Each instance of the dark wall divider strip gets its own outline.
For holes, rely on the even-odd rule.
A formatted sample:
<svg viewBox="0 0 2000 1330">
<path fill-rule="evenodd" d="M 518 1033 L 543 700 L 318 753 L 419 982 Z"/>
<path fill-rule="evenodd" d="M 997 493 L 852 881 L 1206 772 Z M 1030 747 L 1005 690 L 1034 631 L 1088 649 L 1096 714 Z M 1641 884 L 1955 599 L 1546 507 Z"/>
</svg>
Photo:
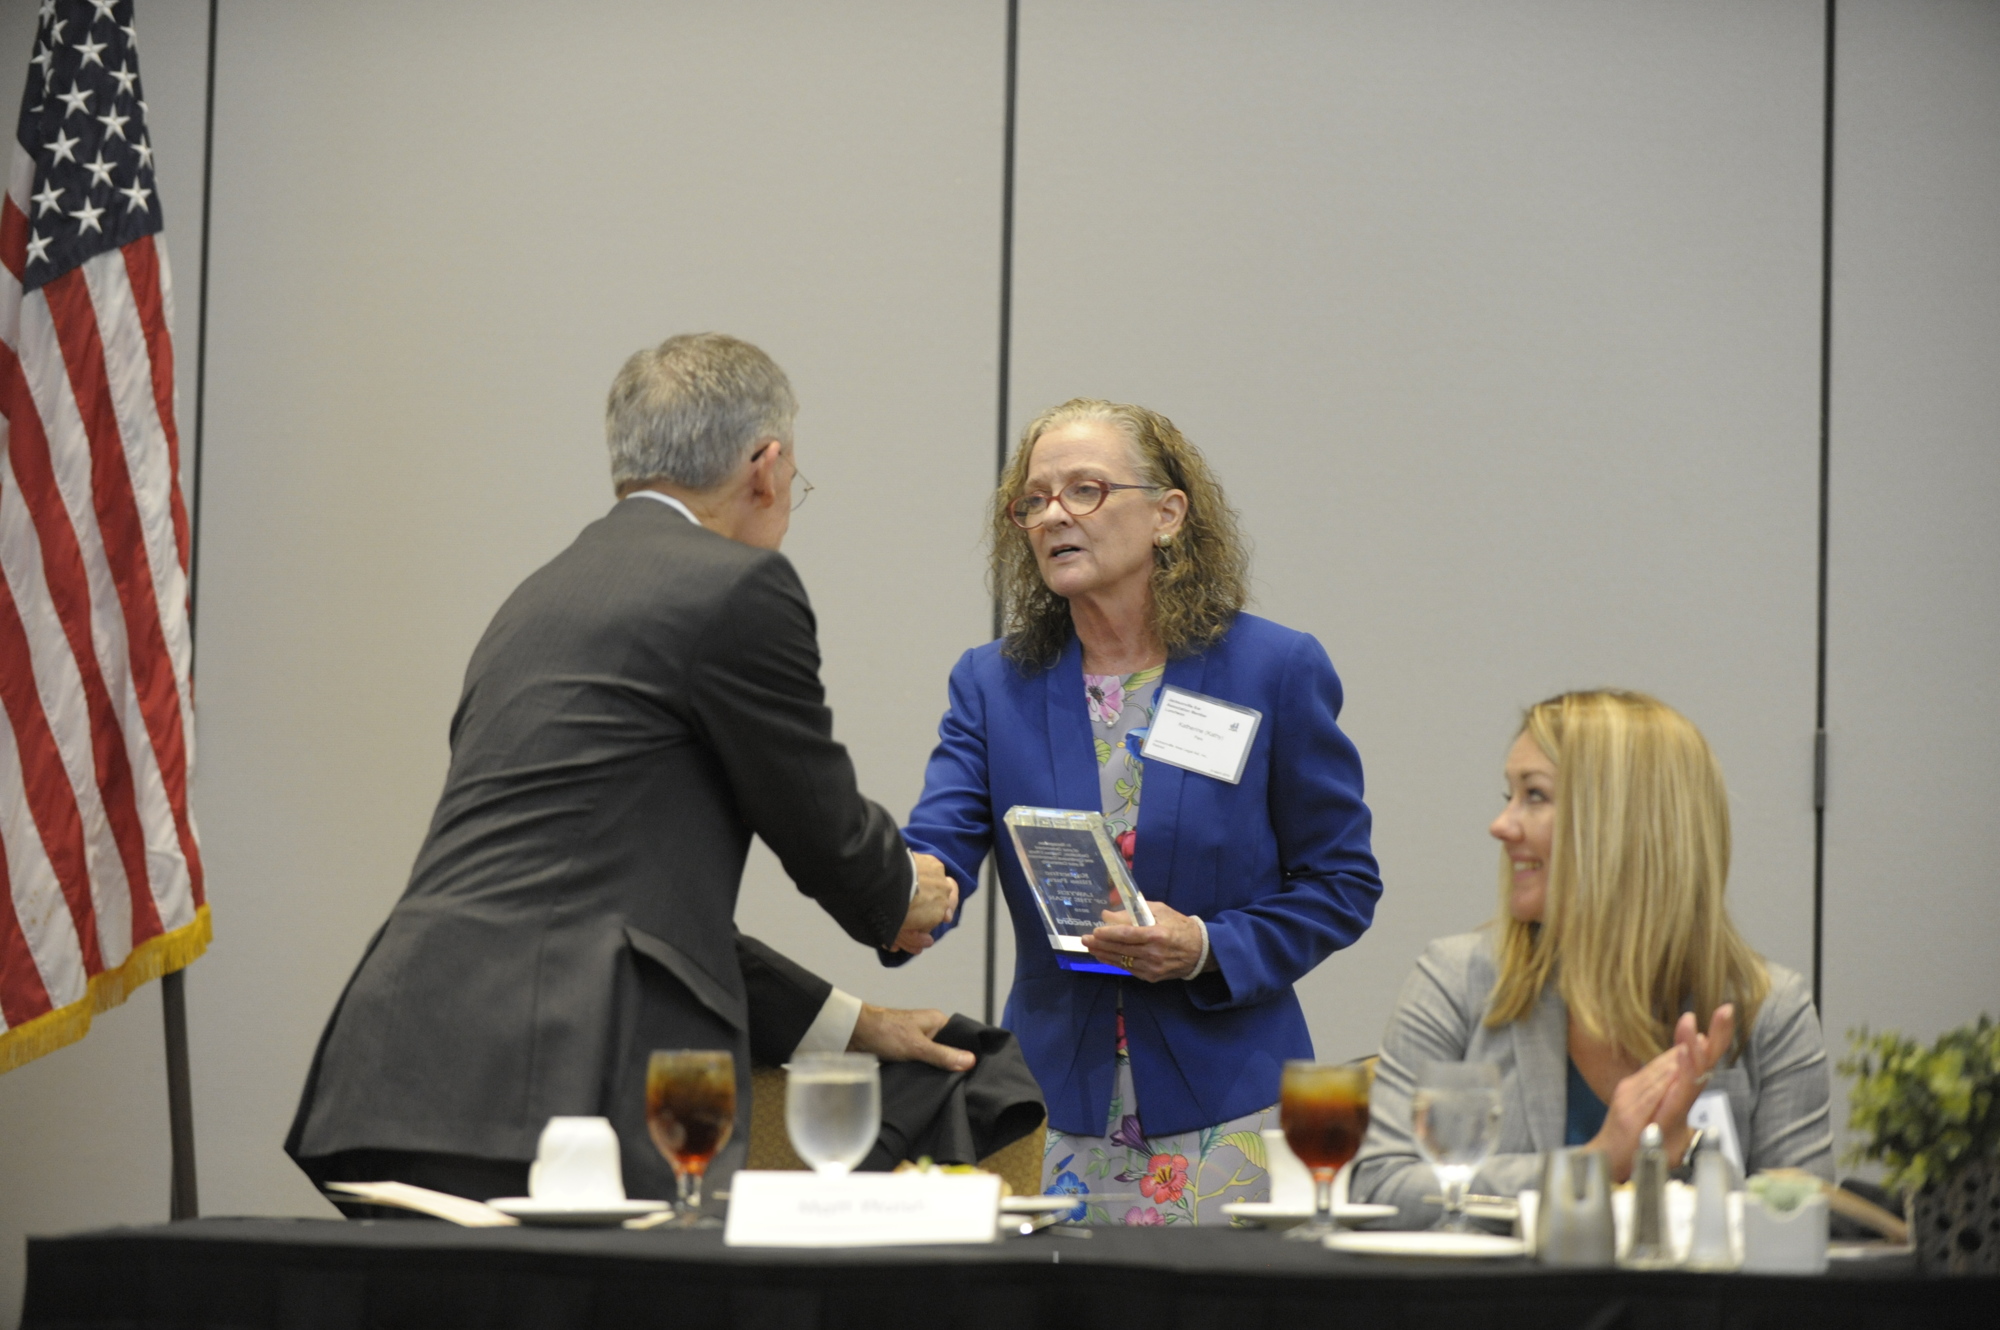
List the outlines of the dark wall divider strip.
<svg viewBox="0 0 2000 1330">
<path fill-rule="evenodd" d="M 1002 192 L 995 467 L 996 484 L 1006 464 L 1009 440 L 1011 329 L 1014 232 L 1014 199 L 1019 18 L 1019 0 L 1008 0 L 1006 26 Z M 996 1023 L 998 898 L 999 886 L 993 860 L 990 856 L 985 873 L 984 1021 L 990 1025 Z M 993 635 L 998 638 L 1003 631 L 1002 606 L 996 594 L 993 604 Z"/>
</svg>

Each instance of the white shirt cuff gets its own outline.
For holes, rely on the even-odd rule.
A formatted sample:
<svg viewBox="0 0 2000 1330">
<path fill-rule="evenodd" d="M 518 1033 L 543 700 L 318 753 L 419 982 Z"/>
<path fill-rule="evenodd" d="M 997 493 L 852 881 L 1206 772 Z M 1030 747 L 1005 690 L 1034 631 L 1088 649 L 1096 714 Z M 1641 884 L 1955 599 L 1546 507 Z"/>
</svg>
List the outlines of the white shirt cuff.
<svg viewBox="0 0 2000 1330">
<path fill-rule="evenodd" d="M 1189 916 L 1198 927 L 1202 937 L 1202 945 L 1200 955 L 1192 970 L 1184 976 L 1184 980 L 1192 980 L 1198 977 L 1205 969 L 1211 956 L 1208 929 L 1199 916 Z"/>
<path fill-rule="evenodd" d="M 801 1054 L 842 1052 L 847 1051 L 863 1007 L 862 1000 L 834 987 L 816 1017 L 793 1051 L 793 1057 Z"/>
</svg>

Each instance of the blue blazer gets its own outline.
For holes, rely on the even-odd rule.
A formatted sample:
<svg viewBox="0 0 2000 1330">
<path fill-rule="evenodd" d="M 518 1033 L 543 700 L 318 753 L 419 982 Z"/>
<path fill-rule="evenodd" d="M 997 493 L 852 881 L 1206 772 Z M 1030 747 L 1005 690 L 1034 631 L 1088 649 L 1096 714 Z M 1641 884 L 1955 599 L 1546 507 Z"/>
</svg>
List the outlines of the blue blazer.
<svg viewBox="0 0 2000 1330">
<path fill-rule="evenodd" d="M 1355 941 L 1368 928 L 1381 890 L 1358 752 L 1337 725 L 1343 691 L 1326 652 L 1312 636 L 1242 613 L 1222 640 L 1205 653 L 1168 662 L 1163 683 L 1257 709 L 1263 714 L 1240 783 L 1233 785 L 1160 762 L 1147 764 L 1133 872 L 1142 895 L 1203 919 L 1219 969 L 1191 981 L 1147 982 L 1059 969 L 1001 818 L 1015 804 L 1100 811 L 1099 775 L 1085 702 L 1080 646 L 1074 636 L 1053 668 L 1025 675 L 993 642 L 966 652 L 950 674 L 949 703 L 919 801 L 903 834 L 913 848 L 939 857 L 969 897 L 987 853 L 996 848 L 999 877 L 1016 932 L 1016 968 L 1006 1016 L 1047 1099 L 1051 1127 L 1084 1136 L 1104 1134 L 1115 1072 L 1115 1027 L 1121 986 L 1132 1072 L 1144 1131 L 1158 1136 L 1217 1125 L 1276 1103 L 1283 1061 L 1313 1056 L 1309 1032 L 1292 985 L 1331 953 Z"/>
</svg>

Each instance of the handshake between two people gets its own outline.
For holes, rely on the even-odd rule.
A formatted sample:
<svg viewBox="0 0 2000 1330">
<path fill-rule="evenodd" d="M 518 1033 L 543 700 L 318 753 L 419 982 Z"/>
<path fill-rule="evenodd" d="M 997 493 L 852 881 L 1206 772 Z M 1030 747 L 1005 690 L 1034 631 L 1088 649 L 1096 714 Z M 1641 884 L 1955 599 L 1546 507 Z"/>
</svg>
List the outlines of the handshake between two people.
<svg viewBox="0 0 2000 1330">
<path fill-rule="evenodd" d="M 891 1009 L 864 1003 L 847 1051 L 872 1053 L 882 1062 L 918 1061 L 952 1072 L 969 1071 L 976 1062 L 974 1053 L 937 1042 L 935 1037 L 950 1018 L 937 1009 Z M 959 901 L 958 888 L 937 857 L 926 854 L 913 854 L 918 877 L 904 921 L 895 942 L 885 949 L 915 955 L 935 944 L 934 931 L 956 913 Z"/>
<path fill-rule="evenodd" d="M 913 853 L 911 857 L 916 869 L 916 884 L 911 896 L 906 917 L 895 941 L 884 949 L 915 955 L 935 944 L 935 929 L 956 914 L 959 901 L 958 885 L 945 870 L 942 861 L 929 854 Z"/>
<path fill-rule="evenodd" d="M 1190 917 L 1158 901 L 1151 904 L 1155 923 L 1141 928 L 1125 910 L 1103 911 L 1104 924 L 1081 940 L 1095 958 L 1130 970 L 1136 978 L 1149 982 L 1192 977 L 1196 964 L 1202 960 L 1205 938 L 1200 926 Z M 885 950 L 917 955 L 935 944 L 935 930 L 957 912 L 959 889 L 938 858 L 928 854 L 912 854 L 918 877 L 899 936 Z M 1212 957 L 1203 969 L 1214 969 Z"/>
</svg>

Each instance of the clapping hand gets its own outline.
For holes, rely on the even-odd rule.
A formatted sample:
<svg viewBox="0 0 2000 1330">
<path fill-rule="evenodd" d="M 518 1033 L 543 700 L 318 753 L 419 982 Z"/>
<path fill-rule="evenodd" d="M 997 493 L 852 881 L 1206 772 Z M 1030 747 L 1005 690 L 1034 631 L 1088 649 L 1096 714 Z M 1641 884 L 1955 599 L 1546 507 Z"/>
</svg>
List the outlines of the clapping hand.
<svg viewBox="0 0 2000 1330">
<path fill-rule="evenodd" d="M 954 915 L 958 904 L 958 887 L 937 857 L 926 854 L 913 854 L 917 874 L 917 884 L 910 901 L 907 914 L 896 940 L 888 949 L 914 955 L 934 944 L 933 931 Z"/>
<path fill-rule="evenodd" d="M 1658 1123 L 1670 1162 L 1681 1160 L 1691 1135 L 1685 1117 L 1734 1037 L 1734 1006 L 1726 1004 L 1716 1009 L 1706 1037 L 1698 1032 L 1693 1013 L 1684 1013 L 1676 1027 L 1674 1046 L 1659 1054 L 1638 1071 L 1618 1082 L 1602 1127 L 1587 1147 L 1605 1153 L 1614 1183 L 1628 1180 L 1644 1126 Z"/>
<path fill-rule="evenodd" d="M 1668 1051 L 1674 1056 L 1674 1074 L 1652 1120 L 1660 1125 L 1670 1161 L 1681 1161 L 1692 1134 L 1687 1124 L 1687 1114 L 1706 1087 L 1713 1070 L 1730 1048 L 1734 1034 L 1734 1007 L 1729 1003 L 1716 1008 L 1706 1036 L 1698 1032 L 1694 1013 L 1684 1013 L 1677 1024 L 1674 1048 Z"/>
</svg>

